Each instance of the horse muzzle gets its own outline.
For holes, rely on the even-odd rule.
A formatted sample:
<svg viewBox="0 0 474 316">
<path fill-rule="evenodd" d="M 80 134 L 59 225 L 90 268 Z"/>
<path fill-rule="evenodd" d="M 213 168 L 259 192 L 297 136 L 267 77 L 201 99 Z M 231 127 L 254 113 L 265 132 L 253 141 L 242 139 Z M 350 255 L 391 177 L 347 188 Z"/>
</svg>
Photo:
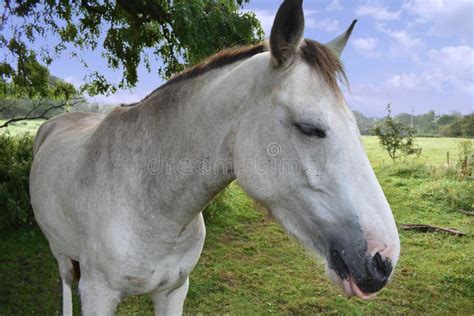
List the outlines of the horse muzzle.
<svg viewBox="0 0 474 316">
<path fill-rule="evenodd" d="M 331 249 L 329 253 L 328 264 L 329 269 L 335 273 L 342 283 L 342 287 L 344 291 L 349 297 L 356 296 L 362 299 L 369 299 L 374 297 L 376 293 L 382 289 L 388 282 L 392 273 L 393 269 L 391 260 L 383 257 L 379 252 L 372 256 L 368 255 L 362 256 L 355 253 L 349 254 L 343 251 L 339 251 L 335 249 Z"/>
</svg>

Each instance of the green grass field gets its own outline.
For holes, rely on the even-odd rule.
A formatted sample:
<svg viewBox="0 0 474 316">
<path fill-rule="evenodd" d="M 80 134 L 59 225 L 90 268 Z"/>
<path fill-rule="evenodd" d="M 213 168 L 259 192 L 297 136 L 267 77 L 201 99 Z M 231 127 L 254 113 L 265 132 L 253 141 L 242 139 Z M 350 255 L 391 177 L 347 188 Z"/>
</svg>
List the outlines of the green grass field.
<svg viewBox="0 0 474 316">
<path fill-rule="evenodd" d="M 35 134 L 37 130 L 40 126 L 45 120 L 31 120 L 29 121 L 22 121 L 14 123 L 13 123 L 7 127 L 2 129 L 0 129 L 0 133 L 8 132 L 12 135 L 18 135 L 26 133 L 33 134 Z M 2 125 L 5 121 L 6 120 L 0 120 L 0 125 Z"/>
<path fill-rule="evenodd" d="M 455 237 L 437 233 L 423 233 L 400 231 L 402 247 L 400 260 L 392 283 L 373 300 L 348 299 L 325 277 L 322 264 L 293 241 L 267 213 L 255 205 L 234 183 L 212 203 L 206 212 L 207 236 L 205 248 L 198 265 L 191 275 L 191 284 L 184 311 L 189 314 L 226 314 L 249 315 L 286 314 L 427 314 L 447 314 L 472 315 L 474 308 L 474 239 L 473 218 L 457 212 L 460 207 L 471 211 L 474 207 L 474 182 L 466 178 L 462 179 L 444 170 L 447 151 L 455 160 L 458 140 L 439 138 L 418 139 L 418 144 L 423 147 L 423 154 L 416 162 L 411 159 L 393 165 L 374 137 L 364 137 L 364 142 L 398 224 L 423 223 L 456 228 L 468 234 L 464 237 Z M 0 239 L 0 315 L 48 315 L 61 313 L 61 289 L 56 264 L 40 231 L 27 232 L 21 231 Z M 129 298 L 119 306 L 119 315 L 152 315 L 152 305 L 148 296 Z M 76 294 L 76 313 L 79 314 L 78 298 Z"/>
<path fill-rule="evenodd" d="M 457 159 L 457 151 L 458 143 L 465 139 L 441 138 L 431 138 L 416 138 L 416 144 L 423 148 L 420 158 L 411 158 L 405 159 L 404 163 L 421 163 L 436 167 L 440 166 L 447 162 L 447 153 L 449 152 L 451 163 Z M 391 160 L 387 153 L 380 147 L 378 138 L 375 136 L 363 136 L 363 139 L 366 150 L 373 166 L 376 167 L 384 165 L 391 165 Z"/>
</svg>

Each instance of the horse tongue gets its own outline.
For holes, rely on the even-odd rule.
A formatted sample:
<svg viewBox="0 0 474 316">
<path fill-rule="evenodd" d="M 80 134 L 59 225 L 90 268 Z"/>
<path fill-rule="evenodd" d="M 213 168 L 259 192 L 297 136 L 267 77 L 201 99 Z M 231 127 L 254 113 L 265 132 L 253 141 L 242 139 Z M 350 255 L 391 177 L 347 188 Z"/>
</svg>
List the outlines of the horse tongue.
<svg viewBox="0 0 474 316">
<path fill-rule="evenodd" d="M 351 285 L 350 281 L 346 280 L 343 280 L 342 286 L 345 293 L 349 298 L 356 295 L 353 290 Z"/>
<path fill-rule="evenodd" d="M 354 294 L 358 297 L 364 300 L 367 300 L 372 299 L 376 297 L 376 293 L 366 293 L 361 290 L 357 285 L 351 276 L 349 281 L 350 285 L 350 286 Z"/>
</svg>

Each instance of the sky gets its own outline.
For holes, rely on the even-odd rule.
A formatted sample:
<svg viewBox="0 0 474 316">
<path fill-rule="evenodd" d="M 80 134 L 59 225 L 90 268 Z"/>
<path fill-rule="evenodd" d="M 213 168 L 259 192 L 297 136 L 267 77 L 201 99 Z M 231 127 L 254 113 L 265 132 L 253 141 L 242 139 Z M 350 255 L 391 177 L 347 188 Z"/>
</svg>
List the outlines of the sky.
<svg viewBox="0 0 474 316">
<path fill-rule="evenodd" d="M 419 114 L 434 110 L 438 113 L 448 113 L 456 111 L 466 114 L 474 111 L 474 0 L 403 0 L 377 1 L 319 0 L 315 1 L 305 0 L 304 5 L 306 20 L 305 37 L 325 43 L 340 34 L 349 26 L 353 19 L 359 19 L 348 46 L 342 56 L 350 82 L 350 89 L 345 92 L 348 105 L 353 110 L 357 110 L 369 116 L 383 116 L 386 112 L 386 105 L 391 102 L 393 113 L 405 112 Z M 135 102 L 140 100 L 164 82 L 156 73 L 148 73 L 143 66 L 139 68 L 139 83 L 134 89 L 119 91 L 111 96 L 96 96 L 88 99 L 93 102 L 114 104 Z M 64 57 L 53 62 L 50 69 L 52 74 L 78 86 L 87 71 L 76 61 Z M 280 1 L 270 0 L 253 0 L 243 10 L 255 11 L 268 37 Z M 86 53 L 84 57 L 89 63 L 92 69 L 105 73 L 110 80 L 117 82 L 121 79 L 121 73 L 109 70 L 105 61 L 98 53 Z M 155 65 L 161 62 L 155 60 Z"/>
</svg>

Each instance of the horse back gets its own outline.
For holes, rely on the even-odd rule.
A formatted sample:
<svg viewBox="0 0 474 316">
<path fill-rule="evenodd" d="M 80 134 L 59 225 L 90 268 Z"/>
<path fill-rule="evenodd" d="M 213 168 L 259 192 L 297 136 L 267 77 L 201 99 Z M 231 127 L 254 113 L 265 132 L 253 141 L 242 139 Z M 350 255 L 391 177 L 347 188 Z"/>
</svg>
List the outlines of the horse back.
<svg viewBox="0 0 474 316">
<path fill-rule="evenodd" d="M 60 115 L 43 123 L 40 127 L 36 135 L 33 147 L 33 153 L 35 157 L 37 153 L 43 145 L 52 139 L 63 136 L 71 132 L 75 132 L 79 133 L 83 130 L 96 126 L 105 117 L 102 114 L 74 112 L 75 113 L 68 113 Z"/>
</svg>

